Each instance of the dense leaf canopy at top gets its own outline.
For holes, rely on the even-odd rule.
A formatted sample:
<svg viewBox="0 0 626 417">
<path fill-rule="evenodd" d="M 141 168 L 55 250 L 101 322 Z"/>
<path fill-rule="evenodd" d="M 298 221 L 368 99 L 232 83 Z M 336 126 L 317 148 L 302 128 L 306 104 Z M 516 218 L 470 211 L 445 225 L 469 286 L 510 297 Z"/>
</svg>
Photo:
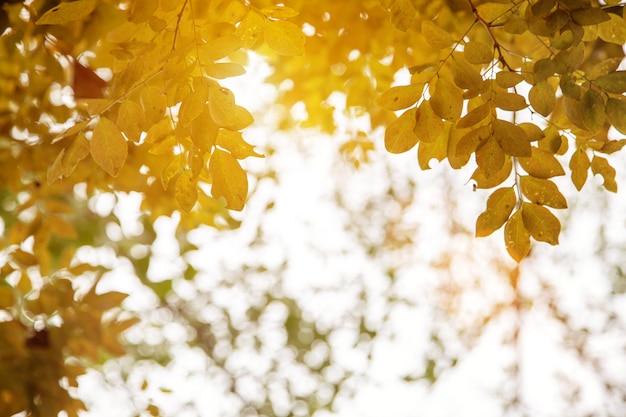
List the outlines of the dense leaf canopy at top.
<svg viewBox="0 0 626 417">
<path fill-rule="evenodd" d="M 384 146 L 393 154 L 417 149 L 418 166 L 427 170 L 432 159 L 448 161 L 453 170 L 469 166 L 477 189 L 494 189 L 476 223 L 476 236 L 486 236 L 503 227 L 508 252 L 518 263 L 529 253 L 531 240 L 557 244 L 561 226 L 552 209 L 565 209 L 568 204 L 552 178 L 568 173 L 574 186 L 580 191 L 590 174 L 603 176 L 605 189 L 616 192 L 615 172 L 606 156 L 620 150 L 626 142 L 614 132 L 626 133 L 626 72 L 621 70 L 626 32 L 624 5 L 619 1 L 566 0 L 512 1 L 444 0 L 285 1 L 199 0 L 79 0 L 71 2 L 35 0 L 22 3 L 4 2 L 0 16 L 0 200 L 5 232 L 1 242 L 7 258 L 1 269 L 3 280 L 0 295 L 0 308 L 14 309 L 15 300 L 31 291 L 33 273 L 46 278 L 37 298 L 11 312 L 13 319 L 0 324 L 0 342 L 11 351 L 3 354 L 23 361 L 1 362 L 3 367 L 27 366 L 28 349 L 41 343 L 59 348 L 47 375 L 22 373 L 28 381 L 0 381 L 0 411 L 5 414 L 41 408 L 51 415 L 64 408 L 70 414 L 81 405 L 67 402 L 58 384 L 44 384 L 63 375 L 77 375 L 82 367 L 62 358 L 61 347 L 70 346 L 68 355 L 97 360 L 94 343 L 103 344 L 111 356 L 121 353 L 116 336 L 133 323 L 131 319 L 103 317 L 104 312 L 122 301 L 116 293 L 85 295 L 59 302 L 72 278 L 93 267 L 72 264 L 74 250 L 82 244 L 96 244 L 76 193 L 85 199 L 99 192 L 141 192 L 143 210 L 151 220 L 182 211 L 180 228 L 187 231 L 201 224 L 223 227 L 229 220 L 229 210 L 243 210 L 248 192 L 248 177 L 240 161 L 249 157 L 264 157 L 254 149 L 254 138 L 243 138 L 254 117 L 220 81 L 245 74 L 248 50 L 264 55 L 275 71 L 268 79 L 280 86 L 276 105 L 283 109 L 282 129 L 293 126 L 289 110 L 299 102 L 305 105 L 307 117 L 301 125 L 331 132 L 336 128 L 328 98 L 334 92 L 344 93 L 350 114 L 369 115 L 372 130 L 385 126 Z M 49 334 L 25 329 L 22 315 L 38 317 L 60 316 L 66 325 Z M 356 141 L 344 149 L 372 148 L 367 132 L 355 132 Z M 407 82 L 395 85 L 395 75 L 403 69 Z"/>
</svg>

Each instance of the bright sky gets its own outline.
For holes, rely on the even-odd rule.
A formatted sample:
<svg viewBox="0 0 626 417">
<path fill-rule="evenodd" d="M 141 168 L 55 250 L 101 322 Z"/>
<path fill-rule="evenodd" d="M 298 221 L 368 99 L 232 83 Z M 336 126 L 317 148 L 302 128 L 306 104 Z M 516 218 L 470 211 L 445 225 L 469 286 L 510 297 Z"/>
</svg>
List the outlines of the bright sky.
<svg viewBox="0 0 626 417">
<path fill-rule="evenodd" d="M 276 151 L 272 158 L 246 160 L 246 168 L 258 172 L 275 169 L 278 182 L 265 179 L 251 184 L 256 190 L 243 214 L 242 228 L 228 233 L 205 228 L 191 234 L 189 239 L 200 248 L 186 259 L 200 271 L 194 283 L 184 282 L 174 286 L 178 296 L 192 304 L 203 293 L 211 293 L 211 304 L 226 307 L 234 321 L 244 320 L 246 310 L 279 281 L 283 292 L 298 301 L 303 311 L 323 328 L 347 326 L 331 338 L 333 360 L 340 366 L 367 374 L 367 379 L 355 385 L 355 397 L 338 399 L 336 413 L 315 416 L 370 417 L 389 415 L 396 417 L 501 416 L 502 395 L 511 395 L 514 385 L 505 372 L 517 356 L 522 364 L 519 387 L 533 417 L 564 415 L 563 411 L 592 412 L 601 406 L 600 388 L 571 354 L 559 348 L 566 336 L 547 311 L 551 295 L 569 311 L 583 311 L 572 319 L 589 327 L 592 334 L 604 319 L 607 296 L 612 290 L 606 258 L 618 266 L 626 244 L 623 230 L 626 198 L 596 191 L 601 182 L 593 177 L 580 195 L 564 185 L 571 209 L 565 217 L 561 246 L 535 245 L 537 253 L 522 269 L 521 290 L 534 301 L 525 312 L 517 353 L 509 342 L 517 319 L 509 308 L 495 318 L 479 338 L 479 323 L 500 303 L 507 303 L 511 296 L 506 270 L 513 267 L 504 250 L 501 231 L 486 239 L 472 238 L 475 219 L 483 209 L 488 192 L 474 192 L 467 180 L 471 171 L 452 172 L 445 163 L 427 172 L 419 171 L 414 151 L 402 156 L 385 154 L 380 133 L 371 163 L 356 171 L 341 161 L 338 149 L 347 132 L 335 139 L 309 132 L 276 133 L 261 125 L 246 131 L 247 141 Z M 164 369 L 138 363 L 129 376 L 129 390 L 102 387 L 101 376 L 93 371 L 83 381 L 80 393 L 94 402 L 90 417 L 109 416 L 130 417 L 127 400 L 141 405 L 151 396 L 167 415 L 196 416 L 199 412 L 184 404 L 193 402 L 203 417 L 237 415 L 238 404 L 229 396 L 221 378 L 211 371 L 204 356 L 188 349 L 180 342 L 186 330 L 173 323 L 159 333 L 154 330 L 129 332 L 130 339 L 168 340 L 178 345 L 175 361 Z M 238 352 L 232 366 L 263 375 L 267 370 L 269 356 L 278 355 L 284 335 L 279 325 L 286 315 L 285 305 L 271 304 L 266 317 L 268 344 L 278 346 L 265 357 Z M 169 236 L 177 220 L 162 220 L 150 274 L 156 280 L 181 274 L 185 265 L 177 256 L 177 245 Z M 623 385 L 625 372 L 623 325 L 594 338 L 593 349 L 612 366 L 607 371 Z M 369 363 L 364 349 L 352 347 L 355 333 L 344 319 L 359 310 L 378 334 Z M 127 307 L 146 312 L 153 303 L 135 284 L 129 266 L 121 265 L 110 284 L 133 293 Z M 443 374 L 432 388 L 422 380 L 402 382 L 403 377 L 417 378 L 424 373 L 425 357 L 458 358 L 458 364 Z M 253 109 L 261 96 L 271 101 L 273 89 L 236 79 L 232 85 L 240 104 Z M 385 232 L 403 233 L 414 243 L 371 255 L 357 234 L 375 244 L 385 240 Z M 567 393 L 553 373 L 562 372 L 564 381 L 583 381 L 582 403 L 570 409 L 562 401 Z M 622 323 L 626 320 L 626 305 L 621 294 L 610 300 Z M 285 374 L 308 390 L 308 376 L 286 366 Z M 122 385 L 116 365 L 110 364 L 103 369 L 110 383 Z M 118 212 L 131 215 L 124 221 L 132 226 L 135 201 L 131 197 Z M 265 265 L 268 271 L 241 276 L 242 265 Z M 440 352 L 430 340 L 432 331 L 444 338 L 445 352 Z M 607 224 L 607 242 L 601 250 L 598 229 Z M 216 313 L 210 304 L 199 310 L 208 317 Z M 389 296 L 405 299 L 406 303 L 388 303 Z M 389 280 L 388 269 L 396 270 L 395 281 Z M 145 391 L 138 390 L 145 379 L 150 383 Z M 248 381 L 249 392 L 254 396 L 254 382 Z M 329 352 L 320 347 L 316 354 L 322 357 Z M 395 202 L 388 194 L 391 188 L 397 194 Z M 264 239 L 254 244 L 259 229 Z M 360 294 L 367 294 L 367 303 L 360 302 Z M 451 228 L 467 230 L 449 234 Z"/>
</svg>

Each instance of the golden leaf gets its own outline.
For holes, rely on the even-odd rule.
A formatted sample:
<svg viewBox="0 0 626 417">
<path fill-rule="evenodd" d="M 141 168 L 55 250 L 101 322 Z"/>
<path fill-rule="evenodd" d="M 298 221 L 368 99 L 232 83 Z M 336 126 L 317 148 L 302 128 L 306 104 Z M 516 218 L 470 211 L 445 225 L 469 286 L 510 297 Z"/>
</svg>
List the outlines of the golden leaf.
<svg viewBox="0 0 626 417">
<path fill-rule="evenodd" d="M 558 238 L 560 233 L 561 227 L 559 220 L 546 208 L 538 204 L 524 202 L 522 205 L 522 217 L 524 226 L 535 240 L 546 242 L 552 245 L 558 244 Z"/>
<path fill-rule="evenodd" d="M 197 184 L 190 171 L 184 170 L 178 177 L 175 184 L 175 189 L 174 191 L 175 199 L 179 207 L 183 212 L 188 213 L 192 210 L 198 198 Z"/>
<path fill-rule="evenodd" d="M 298 16 L 299 12 L 291 7 L 283 6 L 275 6 L 261 9 L 261 12 L 266 16 L 275 19 L 287 19 Z"/>
<path fill-rule="evenodd" d="M 224 129 L 220 129 L 216 139 L 216 144 L 222 148 L 227 150 L 237 159 L 244 159 L 251 156 L 263 158 L 265 156 L 254 151 L 254 146 L 245 141 L 241 132 Z"/>
<path fill-rule="evenodd" d="M 588 176 L 588 172 L 590 165 L 589 157 L 583 148 L 578 148 L 572 155 L 570 160 L 569 167 L 571 171 L 571 178 L 573 183 L 579 192 L 584 185 L 586 181 Z"/>
<path fill-rule="evenodd" d="M 617 191 L 617 184 L 615 180 L 616 170 L 609 164 L 608 159 L 594 155 L 591 162 L 591 170 L 594 175 L 601 175 L 604 180 L 603 186 L 609 191 L 616 193 Z"/>
<path fill-rule="evenodd" d="M 97 4 L 97 0 L 77 0 L 79 1 L 61 3 L 44 13 L 36 22 L 37 25 L 54 25 L 61 24 L 72 21 L 84 19 L 87 16 L 94 10 Z"/>
<path fill-rule="evenodd" d="M 494 102 L 495 106 L 503 110 L 510 111 L 518 111 L 523 109 L 527 107 L 526 101 L 524 97 L 518 94 L 505 92 L 497 92 L 494 98 Z"/>
<path fill-rule="evenodd" d="M 486 179 L 488 179 L 497 174 L 503 167 L 505 160 L 505 155 L 500 146 L 494 138 L 490 138 L 476 150 L 476 160 L 477 164 L 481 169 Z"/>
<path fill-rule="evenodd" d="M 242 64 L 230 62 L 220 62 L 218 63 L 213 63 L 205 65 L 204 68 L 207 75 L 213 78 L 221 79 L 238 76 L 245 74 L 246 71 Z"/>
<path fill-rule="evenodd" d="M 130 140 L 136 143 L 139 141 L 141 133 L 145 130 L 145 119 L 144 112 L 140 105 L 134 101 L 130 100 L 124 100 L 120 106 L 118 111 L 117 124 L 120 129 L 126 136 Z"/>
<path fill-rule="evenodd" d="M 147 21 L 157 10 L 159 5 L 158 1 L 150 0 L 132 0 L 130 5 L 129 20 L 134 23 L 142 23 Z"/>
<path fill-rule="evenodd" d="M 431 91 L 431 96 L 430 105 L 435 114 L 444 119 L 455 119 L 460 117 L 463 107 L 463 97 L 462 90 L 442 77 L 439 77 L 436 82 L 434 92 Z"/>
<path fill-rule="evenodd" d="M 66 149 L 62 149 L 54 160 L 53 164 L 48 167 L 47 174 L 47 183 L 50 184 L 54 182 L 63 176 L 63 170 L 62 163 Z"/>
<path fill-rule="evenodd" d="M 513 123 L 503 120 L 497 119 L 493 121 L 493 135 L 504 152 L 509 155 L 522 157 L 527 156 L 531 156 L 532 152 L 528 137 L 525 131 L 521 128 Z"/>
<path fill-rule="evenodd" d="M 414 132 L 416 137 L 423 142 L 434 142 L 441 134 L 444 128 L 444 123 L 439 116 L 435 114 L 429 101 L 423 101 L 420 105 L 415 116 L 415 123 Z"/>
<path fill-rule="evenodd" d="M 145 114 L 145 118 L 148 125 L 151 125 L 159 122 L 165 113 L 166 107 L 167 107 L 165 94 L 159 89 L 155 87 L 150 86 L 142 89 L 140 94 L 141 98 L 141 104 Z"/>
<path fill-rule="evenodd" d="M 437 24 L 430 20 L 423 20 L 421 27 L 422 33 L 429 45 L 436 49 L 444 49 L 450 47 L 454 41 L 452 37 L 449 32 L 439 27 Z"/>
<path fill-rule="evenodd" d="M 413 107 L 405 112 L 397 119 L 386 128 L 384 139 L 385 147 L 389 153 L 402 153 L 407 151 L 414 147 L 418 143 L 418 138 L 414 132 L 414 130 L 416 123 L 417 108 Z"/>
<path fill-rule="evenodd" d="M 300 28 L 293 23 L 279 20 L 268 20 L 265 27 L 264 36 L 268 46 L 280 55 L 293 56 L 299 56 L 304 55 L 305 36 Z"/>
<path fill-rule="evenodd" d="M 80 133 L 72 142 L 72 143 L 67 150 L 63 159 L 63 174 L 66 178 L 72 173 L 79 162 L 84 159 L 89 155 L 90 151 L 90 144 L 85 137 L 84 133 Z"/>
<path fill-rule="evenodd" d="M 550 83 L 546 81 L 541 81 L 533 86 L 530 90 L 528 96 L 529 101 L 534 110 L 540 114 L 546 117 L 554 110 L 556 103 L 556 92 Z"/>
<path fill-rule="evenodd" d="M 204 64 L 208 64 L 213 61 L 223 58 L 231 54 L 240 49 L 243 45 L 242 39 L 233 34 L 225 34 L 209 41 L 199 49 L 199 53 L 201 60 Z"/>
<path fill-rule="evenodd" d="M 210 114 L 212 118 L 218 126 L 233 130 L 240 130 L 250 125 L 254 120 L 251 114 L 244 108 L 235 104 L 235 99 L 233 93 L 226 88 L 222 88 L 218 86 L 211 86 L 209 90 L 209 106 Z"/>
<path fill-rule="evenodd" d="M 524 195 L 532 202 L 537 204 L 544 205 L 554 208 L 561 209 L 567 208 L 567 203 L 565 198 L 554 183 L 547 179 L 536 178 L 532 176 L 520 176 L 519 180 L 521 189 Z"/>
<path fill-rule="evenodd" d="M 493 47 L 479 41 L 471 41 L 466 43 L 464 47 L 464 55 L 466 60 L 471 64 L 487 64 L 493 61 L 494 55 Z"/>
<path fill-rule="evenodd" d="M 94 129 L 92 137 L 90 141 L 90 152 L 95 162 L 106 172 L 113 177 L 117 176 L 126 159 L 128 152 L 128 143 L 115 123 L 105 117 L 101 117 Z"/>
<path fill-rule="evenodd" d="M 526 172 L 534 177 L 546 179 L 556 176 L 565 175 L 565 173 L 561 164 L 551 152 L 533 147 L 532 148 L 532 153 L 530 157 L 520 157 L 518 160 L 521 166 Z"/>
<path fill-rule="evenodd" d="M 476 237 L 485 237 L 502 227 L 509 218 L 516 204 L 516 196 L 513 187 L 508 187 L 495 190 L 489 197 L 487 201 L 487 206 L 485 211 L 478 216 L 476 223 Z"/>
<path fill-rule="evenodd" d="M 179 110 L 178 117 L 179 122 L 184 128 L 190 125 L 192 121 L 202 113 L 206 107 L 206 103 L 209 95 L 209 87 L 204 84 L 200 84 L 195 87 L 193 92 L 183 99 Z"/>
<path fill-rule="evenodd" d="M 226 199 L 226 208 L 233 210 L 240 211 L 243 209 L 247 196 L 248 188 L 248 181 L 246 173 L 241 167 L 236 159 L 230 153 L 216 149 L 211 158 L 209 164 L 209 169 L 212 180 L 212 184 L 211 193 L 214 198 L 218 199 L 222 197 Z"/>
<path fill-rule="evenodd" d="M 254 47 L 260 39 L 262 39 L 265 27 L 265 19 L 261 14 L 254 10 L 250 9 L 246 15 L 243 18 L 237 27 L 235 34 L 241 39 L 243 47 L 250 49 Z"/>
<path fill-rule="evenodd" d="M 530 250 L 530 235 L 523 222 L 521 210 L 518 210 L 510 217 L 506 223 L 504 231 L 504 237 L 507 250 L 510 256 L 518 263 L 527 256 Z"/>
<path fill-rule="evenodd" d="M 392 24 L 399 29 L 403 31 L 406 31 L 414 24 L 416 15 L 416 11 L 411 1 L 409 0 L 395 0 L 390 6 L 390 11 Z"/>
<path fill-rule="evenodd" d="M 416 83 L 403 86 L 395 86 L 384 92 L 375 99 L 375 103 L 379 106 L 392 111 L 396 111 L 404 109 L 416 103 L 419 99 L 423 91 L 424 85 L 420 83 Z"/>
<path fill-rule="evenodd" d="M 626 92 L 626 71 L 617 71 L 612 73 L 598 77 L 593 82 L 599 87 L 603 90 L 609 93 L 620 94 Z"/>
<path fill-rule="evenodd" d="M 418 145 L 418 162 L 421 169 L 426 170 L 430 169 L 429 162 L 433 159 L 440 161 L 447 157 L 448 149 L 448 143 L 450 135 L 450 125 L 448 122 L 444 129 L 434 142 L 430 142 L 420 141 Z"/>
<path fill-rule="evenodd" d="M 161 182 L 163 187 L 166 191 L 172 178 L 176 176 L 182 169 L 182 161 L 179 156 L 175 156 L 172 160 L 169 161 L 167 165 L 163 169 L 161 175 Z"/>
<path fill-rule="evenodd" d="M 603 98 L 601 94 L 593 89 L 590 89 L 585 92 L 581 103 L 582 107 L 582 122 L 588 131 L 595 132 L 599 131 L 604 125 L 606 118 L 606 106 Z"/>
<path fill-rule="evenodd" d="M 510 71 L 501 71 L 496 74 L 496 82 L 500 87 L 505 88 L 510 88 L 515 86 L 524 80 L 524 76 L 518 73 Z"/>
<path fill-rule="evenodd" d="M 459 129 L 468 128 L 473 126 L 487 117 L 490 113 L 491 107 L 489 103 L 485 103 L 471 110 L 464 116 L 458 121 L 456 127 Z"/>
<path fill-rule="evenodd" d="M 512 170 L 513 165 L 510 157 L 506 156 L 504 163 L 502 167 L 497 173 L 493 174 L 488 178 L 485 174 L 485 171 L 479 166 L 473 173 L 471 177 L 476 183 L 476 187 L 481 189 L 485 189 L 492 188 L 501 184 L 510 177 Z"/>
<path fill-rule="evenodd" d="M 606 117 L 611 124 L 621 133 L 626 134 L 626 98 L 619 96 L 621 97 L 615 98 L 611 97 L 607 100 L 606 107 Z"/>
<path fill-rule="evenodd" d="M 598 26 L 598 36 L 604 41 L 620 45 L 620 46 L 626 43 L 626 22 L 622 16 L 612 13 L 608 13 L 609 19 Z"/>
<path fill-rule="evenodd" d="M 214 145 L 218 134 L 219 128 L 212 118 L 208 107 L 204 105 L 204 110 L 190 123 L 190 136 L 194 145 L 205 152 L 209 152 Z"/>
</svg>

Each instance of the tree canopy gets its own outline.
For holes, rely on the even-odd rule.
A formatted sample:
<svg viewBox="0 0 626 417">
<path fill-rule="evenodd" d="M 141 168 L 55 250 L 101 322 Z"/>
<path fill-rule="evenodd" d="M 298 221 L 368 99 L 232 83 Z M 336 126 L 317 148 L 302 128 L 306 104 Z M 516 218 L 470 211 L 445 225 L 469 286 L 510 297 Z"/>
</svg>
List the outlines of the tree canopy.
<svg viewBox="0 0 626 417">
<path fill-rule="evenodd" d="M 518 263 L 528 256 L 532 241 L 558 245 L 561 228 L 558 212 L 569 208 L 563 188 L 583 189 L 590 175 L 601 175 L 605 190 L 618 192 L 610 156 L 626 145 L 626 72 L 623 67 L 626 20 L 622 1 L 572 0 L 352 0 L 348 1 L 184 0 L 30 0 L 3 2 L 0 17 L 0 201 L 2 235 L 0 258 L 0 375 L 14 375 L 0 380 L 0 414 L 9 416 L 24 411 L 36 416 L 77 415 L 84 405 L 67 393 L 90 364 L 127 353 L 119 335 L 140 320 L 119 308 L 127 293 L 97 290 L 98 280 L 108 265 L 81 261 L 76 252 L 85 247 L 108 247 L 131 260 L 140 280 L 164 301 L 170 288 L 147 280 L 148 257 L 137 254 L 136 245 L 150 246 L 155 237 L 154 224 L 160 217 L 180 215 L 177 232 L 183 234 L 205 225 L 219 230 L 236 228 L 242 218 L 233 213 L 244 210 L 255 173 L 245 170 L 250 159 L 272 157 L 255 148 L 258 139 L 248 134 L 256 120 L 227 86 L 226 80 L 255 75 L 246 73 L 251 54 L 263 57 L 273 71 L 266 81 L 278 86 L 273 106 L 277 129 L 314 128 L 331 134 L 339 129 L 331 96 L 340 92 L 345 98 L 345 118 L 367 118 L 367 126 L 352 130 L 341 149 L 358 167 L 377 146 L 374 134 L 384 128 L 384 147 L 390 154 L 416 152 L 416 167 L 428 171 L 435 160 L 466 172 L 475 190 L 485 190 L 485 210 L 476 218 L 475 235 L 483 238 L 502 228 L 507 253 Z M 98 208 L 97 199 L 124 194 L 140 195 L 142 233 L 112 242 L 107 226 L 116 213 Z M 293 117 L 296 107 L 303 109 L 304 118 Z"/>
</svg>

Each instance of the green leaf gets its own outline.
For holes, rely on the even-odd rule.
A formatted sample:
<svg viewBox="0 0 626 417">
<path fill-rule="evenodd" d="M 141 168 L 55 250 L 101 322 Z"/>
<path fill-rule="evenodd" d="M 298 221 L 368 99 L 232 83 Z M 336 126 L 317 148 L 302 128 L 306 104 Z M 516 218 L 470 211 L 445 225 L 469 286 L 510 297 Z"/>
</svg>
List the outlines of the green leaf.
<svg viewBox="0 0 626 417">
<path fill-rule="evenodd" d="M 505 226 L 504 233 L 505 245 L 510 256 L 518 263 L 527 256 L 530 250 L 530 235 L 523 222 L 521 210 L 517 210 L 508 220 Z"/>
<path fill-rule="evenodd" d="M 97 0 L 77 0 L 79 1 L 61 3 L 46 12 L 36 21 L 36 25 L 55 25 L 83 19 L 91 13 L 95 8 L 97 4 Z"/>
<path fill-rule="evenodd" d="M 522 212 L 523 224 L 533 238 L 538 241 L 546 242 L 552 245 L 558 244 L 558 239 L 561 229 L 561 225 L 558 219 L 546 208 L 540 205 L 531 203 L 522 203 Z"/>
<path fill-rule="evenodd" d="M 414 132 L 416 122 L 417 108 L 414 107 L 406 111 L 397 119 L 388 126 L 385 132 L 384 143 L 388 152 L 395 153 L 403 153 L 414 147 L 418 143 L 418 138 Z"/>
<path fill-rule="evenodd" d="M 561 209 L 567 208 L 567 203 L 565 198 L 559 190 L 557 186 L 552 181 L 545 179 L 537 178 L 530 176 L 520 176 L 520 185 L 523 193 L 531 202 L 542 205 L 546 205 L 554 208 Z"/>
<path fill-rule="evenodd" d="M 503 226 L 511 214 L 515 206 L 516 200 L 516 196 L 513 187 L 501 188 L 494 191 L 487 200 L 487 206 L 485 211 L 478 216 L 476 224 L 476 237 L 484 237 L 489 235 Z"/>
<path fill-rule="evenodd" d="M 537 178 L 550 178 L 555 176 L 566 175 L 561 164 L 552 153 L 532 146 L 532 155 L 529 157 L 520 157 L 518 160 L 522 168 L 529 174 Z"/>
</svg>

